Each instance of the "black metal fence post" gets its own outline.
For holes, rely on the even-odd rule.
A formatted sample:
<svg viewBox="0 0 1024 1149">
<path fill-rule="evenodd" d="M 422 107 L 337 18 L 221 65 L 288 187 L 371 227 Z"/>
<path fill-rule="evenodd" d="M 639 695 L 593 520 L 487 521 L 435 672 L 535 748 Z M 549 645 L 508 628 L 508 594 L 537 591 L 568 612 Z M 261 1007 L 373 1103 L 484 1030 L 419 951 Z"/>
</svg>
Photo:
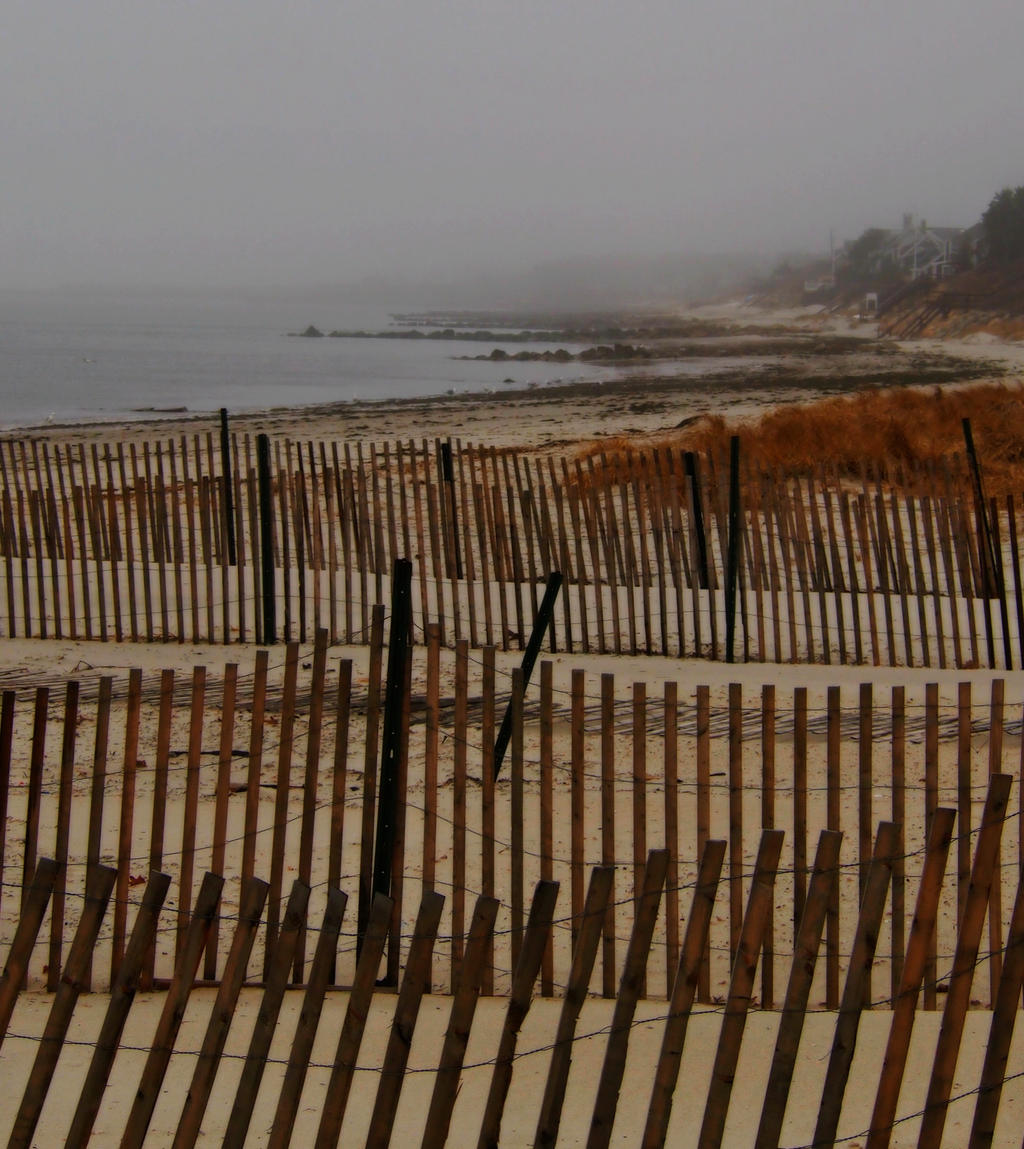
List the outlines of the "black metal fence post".
<svg viewBox="0 0 1024 1149">
<path fill-rule="evenodd" d="M 461 580 L 463 576 L 461 553 L 459 543 L 457 499 L 454 482 L 454 471 L 451 444 L 450 440 L 440 442 L 440 455 L 442 471 L 442 478 L 446 486 L 448 496 L 451 532 L 451 542 L 455 563 L 455 575 L 457 579 Z"/>
<path fill-rule="evenodd" d="M 563 581 L 562 572 L 554 571 L 548 577 L 545 592 L 533 625 L 532 632 L 522 659 L 523 691 L 527 688 L 543 639 L 544 634 L 552 620 L 556 600 Z M 513 711 L 513 700 L 509 701 L 494 748 L 494 774 L 497 779 L 512 733 Z"/>
<path fill-rule="evenodd" d="M 224 494 L 224 509 L 229 565 L 235 566 L 237 561 L 234 503 L 234 470 L 232 462 L 227 408 L 220 408 L 220 433 Z"/>
<path fill-rule="evenodd" d="M 732 664 L 735 660 L 734 653 L 736 614 L 736 605 L 739 569 L 740 509 L 739 467 L 739 437 L 734 435 L 730 441 L 730 475 L 728 547 L 726 581 L 726 662 Z"/>
<path fill-rule="evenodd" d="M 373 892 L 391 896 L 392 865 L 398 815 L 398 776 L 399 760 L 402 749 L 402 726 L 407 678 L 406 670 L 411 650 L 411 603 L 412 563 L 407 559 L 398 559 L 393 567 L 391 622 L 382 735 L 381 765 L 379 782 L 373 884 Z"/>
<path fill-rule="evenodd" d="M 261 583 L 263 610 L 263 627 L 262 640 L 264 644 L 269 645 L 276 643 L 276 595 L 272 527 L 273 515 L 269 437 L 262 433 L 257 436 L 257 456 L 261 558 Z"/>
</svg>

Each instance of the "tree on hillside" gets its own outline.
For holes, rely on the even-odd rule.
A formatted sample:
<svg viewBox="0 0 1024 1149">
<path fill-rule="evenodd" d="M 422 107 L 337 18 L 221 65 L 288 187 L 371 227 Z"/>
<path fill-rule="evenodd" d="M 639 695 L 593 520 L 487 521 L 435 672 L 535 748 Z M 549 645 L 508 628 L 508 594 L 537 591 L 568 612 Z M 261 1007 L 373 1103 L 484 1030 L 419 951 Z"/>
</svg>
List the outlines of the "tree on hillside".
<svg viewBox="0 0 1024 1149">
<path fill-rule="evenodd" d="M 982 221 L 991 259 L 997 262 L 1004 263 L 1024 257 L 1024 185 L 1013 189 L 1005 188 L 994 196 L 982 217 Z"/>
<path fill-rule="evenodd" d="M 845 256 L 845 268 L 843 274 L 844 279 L 856 281 L 876 275 L 882 270 L 882 250 L 888 238 L 888 232 L 880 228 L 868 228 L 858 238 L 847 245 Z"/>
</svg>

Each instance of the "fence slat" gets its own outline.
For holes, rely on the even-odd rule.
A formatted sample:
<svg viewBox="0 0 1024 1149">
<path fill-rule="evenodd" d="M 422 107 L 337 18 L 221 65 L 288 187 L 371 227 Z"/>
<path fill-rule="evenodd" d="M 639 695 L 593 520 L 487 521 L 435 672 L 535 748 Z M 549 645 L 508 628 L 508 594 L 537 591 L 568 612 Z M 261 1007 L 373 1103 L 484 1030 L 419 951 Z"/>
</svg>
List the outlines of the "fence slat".
<svg viewBox="0 0 1024 1149">
<path fill-rule="evenodd" d="M 14 690 L 3 690 L 0 708 L 0 908 L 3 902 L 4 878 L 6 859 L 7 815 L 10 792 L 10 778 L 13 742 L 14 717 L 16 704 L 16 694 Z"/>
<path fill-rule="evenodd" d="M 121 1139 L 121 1149 L 141 1149 L 172 1055 L 175 1041 L 222 891 L 224 878 L 207 872 L 201 885 L 183 944 L 178 954 L 173 977 L 169 987 L 135 1096 Z"/>
<path fill-rule="evenodd" d="M 861 901 L 861 908 L 838 1017 L 816 1125 L 815 1141 L 826 1145 L 835 1139 L 843 1100 L 854 1053 L 862 1009 L 871 1007 L 870 974 L 895 856 L 899 847 L 899 828 L 892 823 L 880 823 Z"/>
<path fill-rule="evenodd" d="M 157 930 L 159 915 L 171 883 L 170 876 L 154 871 L 150 876 L 117 979 L 111 990 L 107 1009 L 64 1146 L 84 1146 L 88 1143 L 116 1055 L 127 1016 L 140 983 L 143 966 Z"/>
<path fill-rule="evenodd" d="M 986 1054 L 981 1074 L 969 1149 L 986 1149 L 993 1144 L 996 1122 L 1024 979 L 1024 868 L 1018 874 L 1017 893 L 1008 932 L 1005 957 L 997 995 L 991 1018 Z"/>
<path fill-rule="evenodd" d="M 619 989 L 615 1004 L 588 1140 L 588 1149 L 602 1149 L 610 1144 L 622 1081 L 624 1076 L 629 1036 L 643 984 L 669 858 L 668 850 L 652 850 L 648 857 Z"/>
<path fill-rule="evenodd" d="M 920 1146 L 937 1145 L 941 1142 L 966 1013 L 994 876 L 1012 781 L 1010 775 L 992 774 L 990 781 L 973 863 L 969 890 L 960 925 L 955 953 L 919 1137 Z"/>
<path fill-rule="evenodd" d="M 333 978 L 338 939 L 348 899 L 345 893 L 333 887 L 328 890 L 327 903 L 303 1003 L 296 1026 L 288 1062 L 268 1142 L 268 1149 L 286 1149 L 290 1142 L 328 984 Z"/>
<path fill-rule="evenodd" d="M 264 723 L 269 656 L 267 650 L 258 650 L 256 654 L 254 666 L 250 723 L 249 757 L 247 771 L 241 870 L 242 881 L 252 876 L 254 872 L 259 818 L 259 804 L 263 750 Z"/>
<path fill-rule="evenodd" d="M 53 894 L 51 916 L 51 932 L 48 959 L 47 990 L 53 992 L 57 988 L 62 964 L 66 883 L 73 791 L 75 750 L 78 716 L 79 683 L 75 680 L 69 680 L 66 685 L 62 751 L 60 769 L 55 851 L 55 859 L 60 866 Z"/>
<path fill-rule="evenodd" d="M 709 1149 L 722 1143 L 734 1078 L 765 926 L 784 836 L 781 830 L 764 830 L 762 834 L 752 883 L 734 965 L 698 1143 L 701 1149 Z"/>
<path fill-rule="evenodd" d="M 314 648 L 307 727 L 305 772 L 304 776 L 298 857 L 298 880 L 308 886 L 312 884 L 313 851 L 316 832 L 317 793 L 325 692 L 326 665 L 329 635 L 325 628 L 317 627 L 314 637 Z M 295 950 L 293 980 L 297 983 L 303 982 L 305 961 L 305 922 L 303 917 Z"/>
<path fill-rule="evenodd" d="M 445 898 L 435 891 L 424 891 L 415 925 L 404 975 L 398 995 L 391 1031 L 383 1061 L 373 1110 L 365 1144 L 368 1149 L 384 1149 L 390 1142 L 397 1114 L 409 1054 L 423 994 L 430 974 L 431 957 Z"/>
<path fill-rule="evenodd" d="M 23 905 L 30 878 L 36 867 L 43 786 L 43 775 L 49 699 L 49 688 L 40 685 L 36 689 L 29 771 L 29 781 L 25 821 L 24 847 L 22 869 L 22 901 Z"/>
<path fill-rule="evenodd" d="M 196 847 L 196 834 L 199 805 L 200 774 L 202 750 L 203 722 L 207 673 L 205 667 L 197 666 L 193 671 L 190 724 L 186 771 L 179 881 L 179 910 L 176 940 L 176 953 L 180 951 L 188 924 L 188 908 L 191 903 Z M 211 940 L 217 927 L 215 919 Z"/>
<path fill-rule="evenodd" d="M 140 669 L 131 669 L 129 678 L 122 774 L 122 786 L 119 815 L 117 883 L 113 916 L 113 935 L 111 957 L 111 984 L 115 983 L 123 951 L 127 924 L 128 893 L 130 886 L 136 772 L 138 763 L 139 725 L 141 707 L 142 673 Z"/>
<path fill-rule="evenodd" d="M 585 904 L 573 946 L 572 963 L 560 1014 L 534 1142 L 536 1149 L 551 1149 L 556 1143 L 572 1056 L 573 1043 L 577 1021 L 588 991 L 612 886 L 612 870 L 608 867 L 593 867 Z"/>
<path fill-rule="evenodd" d="M 376 893 L 370 908 L 365 932 L 362 937 L 357 967 L 335 1055 L 315 1141 L 315 1149 L 336 1149 L 356 1068 L 356 1063 L 382 957 L 389 932 L 393 906 L 392 900 L 381 893 Z M 279 1143 L 283 1149 L 287 1141 L 283 1139 Z"/>
<path fill-rule="evenodd" d="M 890 1141 L 912 1033 L 919 991 L 929 963 L 930 944 L 934 935 L 938 904 L 956 817 L 955 810 L 940 807 L 936 809 L 930 828 L 926 856 L 919 887 L 914 919 L 911 928 L 899 992 L 893 1003 L 890 1031 L 874 1105 L 867 1145 L 869 1149 L 884 1149 Z"/>
<path fill-rule="evenodd" d="M 172 1145 L 172 1149 L 186 1149 L 196 1143 L 209 1100 L 240 989 L 245 976 L 249 955 L 261 920 L 269 889 L 268 884 L 256 878 L 249 880 L 241 894 L 238 921 L 204 1038 Z"/>
<path fill-rule="evenodd" d="M 310 887 L 300 879 L 293 882 L 281 929 L 274 949 L 259 1011 L 251 1036 L 248 1051 L 221 1146 L 240 1149 L 244 1143 L 264 1072 L 272 1038 L 288 983 L 289 970 L 296 956 L 309 901 Z"/>
<path fill-rule="evenodd" d="M 613 674 L 605 673 L 601 675 L 601 735 L 600 744 L 601 766 L 601 865 L 614 869 L 616 854 L 615 832 L 616 822 L 615 761 L 615 685 Z M 604 926 L 602 944 L 602 995 L 611 1000 L 615 995 L 616 951 L 614 876 L 613 887 Z"/>
<path fill-rule="evenodd" d="M 756 1149 L 776 1149 L 779 1142 L 816 963 L 821 942 L 822 932 L 838 869 L 842 834 L 825 829 L 820 835 L 804 913 L 795 941 L 791 970 L 755 1144 Z"/>
<path fill-rule="evenodd" d="M 89 955 L 95 944 L 117 876 L 114 869 L 100 866 L 88 876 L 83 912 L 52 1004 L 8 1143 L 10 1149 L 29 1149 L 42 1111 L 82 985 L 82 978 L 88 967 Z"/>
<path fill-rule="evenodd" d="M 359 937 L 364 934 L 374 898 L 373 877 L 374 832 L 376 821 L 376 794 L 378 767 L 381 685 L 381 675 L 383 659 L 384 607 L 379 602 L 373 606 L 368 672 L 363 777 L 362 812 L 360 835 L 360 854 L 358 924 Z"/>
<path fill-rule="evenodd" d="M 710 839 L 710 753 L 711 748 L 710 713 L 710 693 L 708 685 L 698 685 L 695 694 L 696 758 L 696 798 L 697 854 L 702 857 Z M 701 1002 L 710 1002 L 710 933 L 706 939 L 699 977 L 698 998 Z M 694 577 L 694 587 L 697 581 Z"/>
<path fill-rule="evenodd" d="M 665 1144 L 671 1115 L 673 1095 L 676 1087 L 690 1014 L 696 994 L 711 918 L 727 845 L 724 840 L 709 840 L 703 849 L 692 905 L 671 991 L 668 1015 L 662 1041 L 642 1143 L 644 1149 L 655 1149 Z"/>
<path fill-rule="evenodd" d="M 220 733 L 215 791 L 213 837 L 211 855 L 211 869 L 216 873 L 224 873 L 225 869 L 229 801 L 231 790 L 231 773 L 238 675 L 238 663 L 227 663 L 224 668 L 222 687 L 222 702 L 220 720 Z M 204 975 L 209 980 L 215 980 L 219 945 L 219 921 L 215 919 L 205 952 Z M 187 897 L 191 900 L 190 888 Z"/>
<path fill-rule="evenodd" d="M 553 919 L 559 886 L 556 882 L 541 880 L 535 888 L 522 948 L 513 975 L 511 988 L 478 1141 L 478 1149 L 497 1147 L 499 1143 L 501 1123 L 512 1076 L 518 1035 L 533 1001 L 533 988 L 544 956 L 549 947 Z"/>
<path fill-rule="evenodd" d="M 492 897 L 481 896 L 477 900 L 471 922 L 458 986 L 454 987 L 447 1029 L 440 1056 L 421 1146 L 425 1149 L 442 1149 L 447 1139 L 454 1107 L 458 1092 L 461 1073 L 480 990 L 489 944 L 500 903 Z"/>
<path fill-rule="evenodd" d="M 26 890 L 17 927 L 8 952 L 0 984 L 0 1045 L 3 1040 L 19 993 L 24 982 L 30 957 L 38 935 L 60 868 L 54 859 L 40 858 L 33 876 Z"/>
<path fill-rule="evenodd" d="M 281 711 L 271 851 L 270 879 L 266 928 L 266 948 L 264 958 L 264 977 L 269 969 L 269 963 L 277 937 L 285 862 L 285 848 L 288 829 L 288 814 L 296 708 L 296 700 L 299 654 L 299 642 L 291 641 L 286 646 L 285 675 Z"/>
</svg>

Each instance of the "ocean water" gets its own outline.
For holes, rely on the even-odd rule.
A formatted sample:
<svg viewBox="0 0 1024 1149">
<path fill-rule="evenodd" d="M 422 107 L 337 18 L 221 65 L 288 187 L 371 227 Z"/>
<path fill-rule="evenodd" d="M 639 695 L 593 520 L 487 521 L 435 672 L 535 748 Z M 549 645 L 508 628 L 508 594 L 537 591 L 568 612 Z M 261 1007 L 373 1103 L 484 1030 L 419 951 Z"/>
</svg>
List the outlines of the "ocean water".
<svg viewBox="0 0 1024 1149">
<path fill-rule="evenodd" d="M 687 374 L 701 387 L 700 377 L 733 365 L 724 359 L 690 359 L 622 367 L 605 367 L 586 363 L 492 362 L 458 358 L 489 354 L 496 345 L 513 354 L 519 350 L 581 349 L 585 344 L 537 344 L 444 340 L 309 338 L 288 337 L 312 323 L 322 330 L 401 330 L 391 316 L 416 308 L 326 304 L 313 298 L 297 302 L 180 295 L 68 293 L 0 293 L 0 430 L 52 424 L 139 419 L 215 411 L 224 406 L 234 413 L 260 409 L 493 391 L 583 380 L 604 381 L 631 375 Z"/>
<path fill-rule="evenodd" d="M 0 426 L 7 429 L 52 423 L 153 417 L 154 409 L 187 408 L 188 412 L 230 411 L 493 390 L 561 380 L 610 378 L 620 374 L 616 369 L 570 364 L 459 361 L 456 357 L 490 353 L 493 344 L 439 340 L 315 339 L 287 337 L 288 329 L 302 330 L 311 320 L 322 329 L 385 329 L 391 321 L 386 307 L 332 313 L 329 321 L 294 318 L 298 311 L 281 308 L 281 315 L 248 315 L 243 307 L 162 307 L 130 301 L 54 306 L 46 299 L 6 301 L 0 296 Z M 505 344 L 508 351 L 549 349 L 551 345 Z"/>
</svg>

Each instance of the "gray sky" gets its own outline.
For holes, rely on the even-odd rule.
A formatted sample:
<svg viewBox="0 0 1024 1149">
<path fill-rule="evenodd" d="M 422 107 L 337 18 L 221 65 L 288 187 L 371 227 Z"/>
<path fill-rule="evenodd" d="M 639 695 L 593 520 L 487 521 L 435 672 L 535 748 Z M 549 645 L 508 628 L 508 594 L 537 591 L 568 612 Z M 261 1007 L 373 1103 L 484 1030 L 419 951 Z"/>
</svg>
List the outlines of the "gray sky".
<svg viewBox="0 0 1024 1149">
<path fill-rule="evenodd" d="M 7 0 L 0 8 L 0 137 L 4 177 L 0 221 L 0 287 L 134 283 L 291 285 L 403 274 L 447 277 L 467 271 L 522 268 L 565 256 L 704 251 L 826 250 L 830 228 L 846 239 L 870 225 L 896 225 L 907 210 L 938 224 L 970 225 L 1001 186 L 1024 184 L 1023 4 L 1018 0 L 867 0 L 853 5 L 829 0 L 633 0 L 629 3 L 600 0 L 352 0 L 345 4 L 248 0 Z"/>
</svg>

